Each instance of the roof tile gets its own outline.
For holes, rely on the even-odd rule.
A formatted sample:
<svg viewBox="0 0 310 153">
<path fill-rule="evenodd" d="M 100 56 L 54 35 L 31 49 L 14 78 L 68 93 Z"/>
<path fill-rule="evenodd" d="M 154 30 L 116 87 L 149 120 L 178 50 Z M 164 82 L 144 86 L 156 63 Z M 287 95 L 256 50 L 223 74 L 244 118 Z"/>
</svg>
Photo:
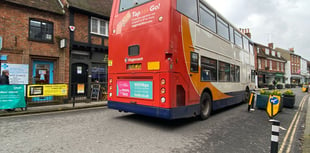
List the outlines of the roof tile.
<svg viewBox="0 0 310 153">
<path fill-rule="evenodd" d="M 41 10 L 50 12 L 58 14 L 63 14 L 63 9 L 58 1 L 59 0 L 3 0 L 5 1 L 16 4 L 29 7 L 34 8 Z"/>
<path fill-rule="evenodd" d="M 70 7 L 74 7 L 80 9 L 90 12 L 105 16 L 109 17 L 110 15 L 111 10 L 112 6 L 113 0 L 68 0 L 69 4 Z"/>
</svg>

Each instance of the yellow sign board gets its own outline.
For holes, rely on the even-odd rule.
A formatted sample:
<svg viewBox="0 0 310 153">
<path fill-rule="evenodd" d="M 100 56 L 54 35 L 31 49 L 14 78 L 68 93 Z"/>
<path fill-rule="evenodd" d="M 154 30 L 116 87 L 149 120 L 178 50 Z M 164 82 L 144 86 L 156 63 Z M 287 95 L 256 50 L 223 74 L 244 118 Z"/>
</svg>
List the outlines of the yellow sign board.
<svg viewBox="0 0 310 153">
<path fill-rule="evenodd" d="M 266 110 L 269 117 L 272 118 L 277 115 L 280 110 L 281 97 L 280 96 L 276 96 L 270 95 L 267 103 L 267 106 Z"/>
<path fill-rule="evenodd" d="M 158 61 L 156 62 L 148 62 L 148 66 L 147 64 L 148 68 L 147 66 L 148 70 L 160 70 L 160 62 Z"/>
<path fill-rule="evenodd" d="M 27 88 L 27 96 L 30 97 L 39 97 L 56 96 L 67 96 L 68 94 L 68 85 L 66 84 L 47 84 L 45 85 L 28 85 Z"/>
</svg>

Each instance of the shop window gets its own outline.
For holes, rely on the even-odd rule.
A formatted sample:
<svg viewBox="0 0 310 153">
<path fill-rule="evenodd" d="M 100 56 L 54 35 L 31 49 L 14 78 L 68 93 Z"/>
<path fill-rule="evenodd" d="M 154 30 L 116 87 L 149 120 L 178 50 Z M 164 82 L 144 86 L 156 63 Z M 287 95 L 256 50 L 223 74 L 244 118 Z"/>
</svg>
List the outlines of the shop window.
<svg viewBox="0 0 310 153">
<path fill-rule="evenodd" d="M 106 83 L 107 81 L 107 65 L 105 64 L 92 64 L 91 75 L 92 73 L 91 81 L 94 83 Z"/>
</svg>

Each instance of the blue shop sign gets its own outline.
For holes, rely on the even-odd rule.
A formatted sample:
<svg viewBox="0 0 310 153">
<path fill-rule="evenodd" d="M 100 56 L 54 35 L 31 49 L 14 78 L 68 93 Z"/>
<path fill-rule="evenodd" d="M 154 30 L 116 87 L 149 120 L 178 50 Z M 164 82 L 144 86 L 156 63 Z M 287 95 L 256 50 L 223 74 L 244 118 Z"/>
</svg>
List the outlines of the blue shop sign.
<svg viewBox="0 0 310 153">
<path fill-rule="evenodd" d="M 7 60 L 7 55 L 0 55 L 0 60 L 4 60 L 3 61 Z"/>
<path fill-rule="evenodd" d="M 2 44 L 3 40 L 2 42 L 2 36 L 0 36 L 0 51 L 2 48 Z"/>
</svg>

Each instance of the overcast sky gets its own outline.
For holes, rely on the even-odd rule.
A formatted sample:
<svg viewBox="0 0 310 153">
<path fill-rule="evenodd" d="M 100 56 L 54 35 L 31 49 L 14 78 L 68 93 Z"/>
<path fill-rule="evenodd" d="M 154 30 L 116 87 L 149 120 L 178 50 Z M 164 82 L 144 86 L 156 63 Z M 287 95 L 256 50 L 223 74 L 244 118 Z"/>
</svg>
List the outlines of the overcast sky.
<svg viewBox="0 0 310 153">
<path fill-rule="evenodd" d="M 295 48 L 295 53 L 310 61 L 310 0 L 205 0 L 213 7 L 230 22 L 236 27 L 241 28 L 249 28 L 252 35 L 252 40 L 260 44 L 267 46 L 269 42 L 273 42 L 275 47 L 284 48 L 282 49 Z"/>
</svg>

